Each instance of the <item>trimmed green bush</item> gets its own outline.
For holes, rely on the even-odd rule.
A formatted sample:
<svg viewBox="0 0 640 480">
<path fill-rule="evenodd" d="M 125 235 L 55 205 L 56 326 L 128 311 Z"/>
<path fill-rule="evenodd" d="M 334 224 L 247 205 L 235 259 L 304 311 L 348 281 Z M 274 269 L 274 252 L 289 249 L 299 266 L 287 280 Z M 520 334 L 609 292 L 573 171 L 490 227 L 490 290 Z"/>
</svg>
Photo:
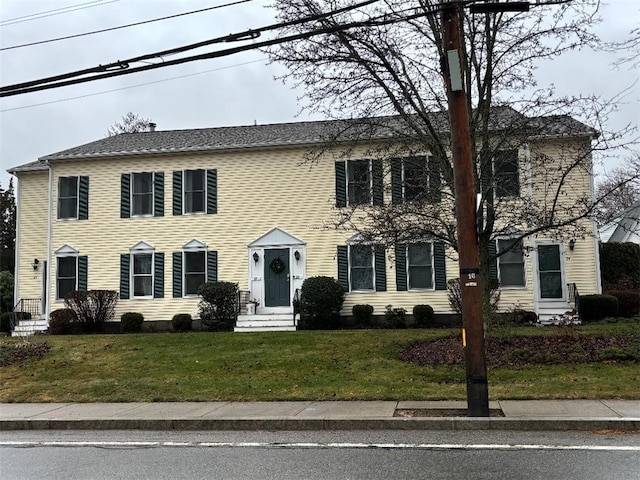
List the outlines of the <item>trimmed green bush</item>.
<svg viewBox="0 0 640 480">
<path fill-rule="evenodd" d="M 420 304 L 414 306 L 412 313 L 416 323 L 416 326 L 421 327 L 431 327 L 435 326 L 435 321 L 434 310 L 430 305 L 426 304 Z"/>
<path fill-rule="evenodd" d="M 11 322 L 13 314 L 13 312 L 6 312 L 1 314 L 0 315 L 0 332 L 6 333 L 10 333 L 11 331 Z"/>
<path fill-rule="evenodd" d="M 302 286 L 300 307 L 301 311 L 301 319 L 299 325 L 300 329 L 332 329 L 337 328 L 340 322 L 340 311 L 344 302 L 344 290 L 342 286 L 335 278 L 326 276 L 317 276 L 306 278 Z"/>
<path fill-rule="evenodd" d="M 238 283 L 220 281 L 218 282 L 209 282 L 200 286 L 198 293 L 202 296 L 202 300 L 199 305 L 199 314 L 203 327 L 211 331 L 232 331 L 237 317 L 236 306 L 238 294 Z"/>
<path fill-rule="evenodd" d="M 593 295 L 588 295 L 580 296 L 580 314 L 581 320 L 586 322 L 593 321 L 597 321 L 607 317 L 613 317 L 617 315 L 618 311 L 618 299 L 612 295 L 602 294 L 603 295 L 595 294 Z"/>
<path fill-rule="evenodd" d="M 352 313 L 354 320 L 356 324 L 360 324 L 371 325 L 371 318 L 374 310 L 373 306 L 366 304 L 357 304 L 352 307 Z"/>
<path fill-rule="evenodd" d="M 618 302 L 618 315 L 627 318 L 631 318 L 640 313 L 640 291 L 626 290 L 614 290 L 606 292 L 606 293 L 617 298 Z"/>
<path fill-rule="evenodd" d="M 67 308 L 63 308 L 51 312 L 49 316 L 49 325 L 48 332 L 52 335 L 66 335 L 74 333 L 80 330 L 80 326 L 76 324 L 77 318 L 73 310 Z"/>
<path fill-rule="evenodd" d="M 406 328 L 406 310 L 403 308 L 393 308 L 392 305 L 387 305 L 385 313 L 385 327 L 392 329 Z"/>
<path fill-rule="evenodd" d="M 171 323 L 173 330 L 177 332 L 184 332 L 192 330 L 192 318 L 190 314 L 177 314 L 173 316 Z"/>
<path fill-rule="evenodd" d="M 143 314 L 136 312 L 127 312 L 123 314 L 122 313 L 121 318 L 120 329 L 122 333 L 138 333 L 142 331 L 142 327 L 144 319 Z"/>
</svg>

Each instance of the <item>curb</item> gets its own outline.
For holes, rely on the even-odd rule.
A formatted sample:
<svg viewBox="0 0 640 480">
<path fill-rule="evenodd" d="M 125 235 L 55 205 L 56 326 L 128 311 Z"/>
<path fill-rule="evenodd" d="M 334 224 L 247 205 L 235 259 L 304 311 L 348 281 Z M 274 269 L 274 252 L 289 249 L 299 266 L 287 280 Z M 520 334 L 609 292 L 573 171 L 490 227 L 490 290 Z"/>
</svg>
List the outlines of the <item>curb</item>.
<svg viewBox="0 0 640 480">
<path fill-rule="evenodd" d="M 610 430 L 631 432 L 635 431 L 640 432 L 640 418 L 475 418 L 455 417 L 423 418 L 383 417 L 385 418 L 345 419 L 238 418 L 210 419 L 83 419 L 75 420 L 35 419 L 0 420 L 0 431 L 33 430 L 135 430 L 161 431 L 184 430 L 219 431 L 311 431 L 334 430 L 453 430 L 540 431 L 581 431 Z"/>
</svg>

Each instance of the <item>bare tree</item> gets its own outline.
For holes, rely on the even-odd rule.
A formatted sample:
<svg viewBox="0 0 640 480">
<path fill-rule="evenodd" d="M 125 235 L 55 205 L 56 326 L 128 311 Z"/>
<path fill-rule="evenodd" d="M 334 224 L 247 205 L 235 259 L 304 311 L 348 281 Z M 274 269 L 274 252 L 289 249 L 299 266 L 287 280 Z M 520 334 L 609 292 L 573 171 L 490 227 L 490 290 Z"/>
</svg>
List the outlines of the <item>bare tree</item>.
<svg viewBox="0 0 640 480">
<path fill-rule="evenodd" d="M 352 0 L 274 0 L 281 22 L 314 16 L 315 20 L 287 28 L 284 34 L 309 32 L 309 38 L 273 47 L 269 52 L 273 61 L 284 64 L 289 72 L 282 78 L 304 88 L 308 109 L 331 118 L 357 118 L 361 120 L 340 122 L 341 129 L 328 133 L 326 145 L 308 156 L 310 161 L 317 161 L 340 140 L 375 140 L 361 158 L 381 158 L 392 181 L 384 184 L 393 191 L 394 159 L 428 153 L 431 159 L 423 169 L 424 192 L 405 202 L 384 202 L 373 208 L 356 204 L 339 210 L 334 227 L 360 233 L 361 238 L 388 245 L 428 238 L 441 241 L 458 251 L 453 204 L 455 193 L 450 157 L 450 132 L 443 72 L 446 55 L 438 14 L 440 0 L 387 0 L 333 15 L 331 12 L 356 2 Z M 462 69 L 468 97 L 472 151 L 476 152 L 475 186 L 478 197 L 477 231 L 482 275 L 489 279 L 491 248 L 498 236 L 508 235 L 517 242 L 536 233 L 569 240 L 593 234 L 591 219 L 594 203 L 588 184 L 595 156 L 621 143 L 632 127 L 614 133 L 606 130 L 607 118 L 615 104 L 592 96 L 557 97 L 553 87 L 540 88 L 534 75 L 538 61 L 558 59 L 565 52 L 587 48 L 601 48 L 601 40 L 590 31 L 598 21 L 599 0 L 578 0 L 551 6 L 537 6 L 527 13 L 463 14 L 462 32 L 467 50 Z M 485 307 L 489 301 L 489 282 L 482 282 Z M 514 152 L 519 156 L 516 168 L 511 162 Z M 337 27 L 349 24 L 350 28 L 341 30 Z M 332 31 L 318 35 L 317 30 Z"/>
<path fill-rule="evenodd" d="M 150 130 L 150 125 L 152 121 L 132 112 L 129 112 L 123 116 L 121 121 L 115 123 L 108 129 L 107 136 L 113 136 L 124 133 L 132 133 L 145 132 Z"/>
<path fill-rule="evenodd" d="M 630 207 L 640 200 L 640 179 L 638 179 L 637 172 L 640 171 L 640 154 L 637 158 L 628 160 L 624 166 L 614 169 L 606 175 L 596 186 L 596 197 L 602 200 L 597 205 L 595 211 L 596 219 L 599 225 L 603 225 L 611 221 L 624 210 Z"/>
</svg>

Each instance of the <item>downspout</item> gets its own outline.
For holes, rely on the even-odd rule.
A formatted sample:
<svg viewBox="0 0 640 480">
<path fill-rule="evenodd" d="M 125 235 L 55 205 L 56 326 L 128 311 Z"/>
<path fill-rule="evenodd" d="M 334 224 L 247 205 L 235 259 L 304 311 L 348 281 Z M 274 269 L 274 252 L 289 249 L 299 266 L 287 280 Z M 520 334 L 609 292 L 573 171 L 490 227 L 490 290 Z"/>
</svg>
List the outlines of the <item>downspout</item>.
<svg viewBox="0 0 640 480">
<path fill-rule="evenodd" d="M 531 254 L 529 257 L 531 265 L 530 269 L 532 281 L 531 283 L 533 296 L 533 309 L 537 314 L 539 310 L 538 281 L 536 272 L 537 258 L 537 252 L 533 249 L 537 238 L 535 234 L 529 235 L 529 243 Z M 532 205 L 534 201 L 533 196 L 532 173 L 531 156 L 530 146 L 529 143 L 525 143 L 524 148 L 527 182 L 527 189 L 529 205 L 526 207 L 529 209 L 528 222 L 529 229 L 533 226 L 534 218 L 532 211 Z"/>
<path fill-rule="evenodd" d="M 45 159 L 45 164 L 47 165 L 49 177 L 48 188 L 48 209 L 47 254 L 47 267 L 45 283 L 46 296 L 47 296 L 45 304 L 46 305 L 45 318 L 48 325 L 51 308 L 51 297 L 50 293 L 51 283 L 50 283 L 52 267 L 51 257 L 52 249 L 52 207 L 53 199 L 52 201 L 53 185 L 53 174 L 52 167 L 49 161 Z"/>
</svg>

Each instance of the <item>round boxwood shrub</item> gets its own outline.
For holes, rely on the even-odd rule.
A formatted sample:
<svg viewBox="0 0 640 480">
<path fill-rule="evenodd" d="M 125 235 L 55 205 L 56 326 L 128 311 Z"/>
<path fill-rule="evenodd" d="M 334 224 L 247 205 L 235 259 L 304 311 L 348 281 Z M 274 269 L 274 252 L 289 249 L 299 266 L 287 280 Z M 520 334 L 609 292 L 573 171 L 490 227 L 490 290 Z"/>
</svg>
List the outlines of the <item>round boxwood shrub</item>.
<svg viewBox="0 0 640 480">
<path fill-rule="evenodd" d="M 209 282 L 200 286 L 198 292 L 202 299 L 199 305 L 199 314 L 203 327 L 211 331 L 232 331 L 237 318 L 238 284 L 224 281 Z"/>
<path fill-rule="evenodd" d="M 121 315 L 121 319 L 120 328 L 122 333 L 138 333 L 142 331 L 142 327 L 144 319 L 143 314 L 136 312 L 127 312 Z"/>
<path fill-rule="evenodd" d="M 177 314 L 173 316 L 171 323 L 173 330 L 179 332 L 184 332 L 192 330 L 192 318 L 190 314 Z"/>
<path fill-rule="evenodd" d="M 301 318 L 299 326 L 302 329 L 330 329 L 337 328 L 340 322 L 340 311 L 344 302 L 344 290 L 342 286 L 335 278 L 326 276 L 317 276 L 306 278 L 302 286 L 300 306 L 301 314 Z"/>
<path fill-rule="evenodd" d="M 53 335 L 66 335 L 78 332 L 80 330 L 79 325 L 74 324 L 77 320 L 76 313 L 72 310 L 67 308 L 63 308 L 51 312 L 49 316 L 49 333 Z"/>
<path fill-rule="evenodd" d="M 588 295 L 580 296 L 580 319 L 586 322 L 593 321 L 597 321 L 607 317 L 615 317 L 618 313 L 618 302 L 617 298 L 611 295 L 603 294 L 596 294 L 592 295 Z"/>
<path fill-rule="evenodd" d="M 352 307 L 352 313 L 354 320 L 356 324 L 363 324 L 368 325 L 371 323 L 371 319 L 374 308 L 373 306 L 366 304 L 357 304 Z"/>
<path fill-rule="evenodd" d="M 432 327 L 435 325 L 434 310 L 430 305 L 426 304 L 420 304 L 414 306 L 412 313 L 418 327 Z"/>
</svg>

